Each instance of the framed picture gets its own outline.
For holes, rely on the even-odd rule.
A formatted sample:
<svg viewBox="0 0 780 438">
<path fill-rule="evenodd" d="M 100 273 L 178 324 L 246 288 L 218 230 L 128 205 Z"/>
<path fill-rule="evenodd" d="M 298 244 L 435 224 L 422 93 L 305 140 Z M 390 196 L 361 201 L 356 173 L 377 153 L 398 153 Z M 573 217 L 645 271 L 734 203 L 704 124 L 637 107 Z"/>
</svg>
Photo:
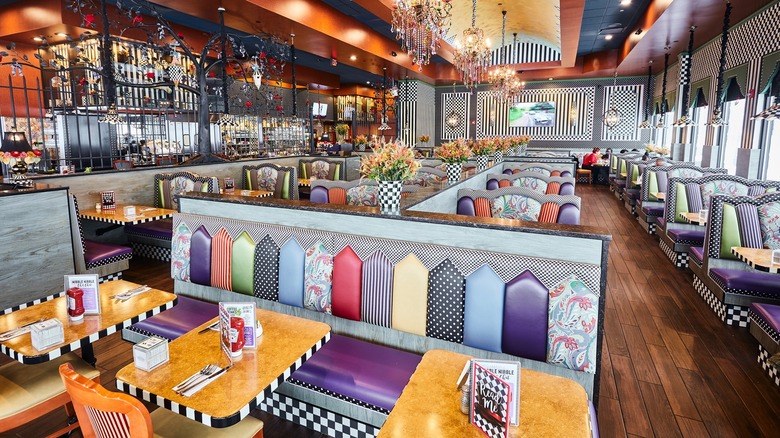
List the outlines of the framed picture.
<svg viewBox="0 0 780 438">
<path fill-rule="evenodd" d="M 71 288 L 76 287 L 80 288 L 83 292 L 83 304 L 86 315 L 95 314 L 100 314 L 101 310 L 100 301 L 98 274 L 81 274 L 79 275 L 64 275 L 64 286 L 66 291 Z"/>
<path fill-rule="evenodd" d="M 183 134 L 182 139 L 182 145 L 185 146 L 191 146 L 191 138 L 189 134 Z"/>
</svg>

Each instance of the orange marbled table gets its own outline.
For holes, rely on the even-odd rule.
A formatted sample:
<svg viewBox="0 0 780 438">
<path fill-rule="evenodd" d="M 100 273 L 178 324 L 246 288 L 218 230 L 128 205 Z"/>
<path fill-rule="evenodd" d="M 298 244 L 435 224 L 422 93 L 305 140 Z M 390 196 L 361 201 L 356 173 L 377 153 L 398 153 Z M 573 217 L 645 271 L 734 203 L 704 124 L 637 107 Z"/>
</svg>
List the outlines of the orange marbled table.
<svg viewBox="0 0 780 438">
<path fill-rule="evenodd" d="M 470 356 L 442 350 L 431 350 L 426 353 L 378 434 L 378 438 L 417 436 L 422 437 L 485 437 L 483 433 L 469 422 L 468 416 L 460 412 L 461 392 L 456 389 L 457 379 Z M 527 369 L 521 369 L 520 425 L 509 427 L 509 437 L 591 437 L 588 398 L 582 386 L 572 380 Z"/>
<path fill-rule="evenodd" d="M 773 273 L 780 273 L 780 264 L 772 263 L 772 249 L 738 247 L 732 247 L 730 252 L 756 270 Z"/>
<path fill-rule="evenodd" d="M 680 217 L 681 218 L 685 221 L 690 224 L 704 226 L 706 225 L 706 220 L 705 222 L 701 222 L 699 213 L 684 212 L 680 212 L 682 213 L 679 213 Z"/>
<path fill-rule="evenodd" d="M 288 377 L 330 339 L 330 327 L 324 323 L 261 309 L 257 309 L 257 317 L 263 328 L 263 334 L 259 337 L 257 350 L 245 349 L 241 358 L 234 362 L 234 367 L 221 375 L 198 392 L 189 397 L 175 393 L 172 388 L 210 363 L 219 363 L 224 367 L 226 360 L 220 348 L 219 333 L 210 329 L 200 334 L 201 329 L 215 322 L 216 318 L 170 342 L 169 347 L 170 361 L 149 372 L 138 369 L 132 364 L 121 369 L 116 375 L 118 389 L 212 427 L 229 427 L 244 418 L 273 392 Z"/>
<path fill-rule="evenodd" d="M 80 210 L 79 215 L 81 218 L 119 225 L 138 224 L 172 217 L 176 210 L 167 209 L 137 205 L 134 206 L 137 214 L 128 216 L 124 214 L 124 207 L 133 205 L 117 204 L 114 209 L 102 209 L 99 211 L 93 208 L 92 209 Z"/>
<path fill-rule="evenodd" d="M 101 301 L 101 314 L 85 315 L 83 320 L 75 322 L 69 320 L 67 313 L 67 301 L 63 293 L 43 299 L 4 315 L 0 315 L 0 333 L 13 329 L 42 318 L 49 319 L 55 318 L 62 322 L 64 329 L 64 342 L 39 351 L 32 346 L 30 333 L 25 334 L 0 343 L 0 351 L 16 360 L 25 364 L 35 364 L 54 359 L 64 354 L 81 348 L 84 360 L 94 365 L 95 361 L 91 343 L 102 338 L 174 306 L 176 301 L 176 295 L 153 288 L 122 302 L 111 297 L 139 286 L 138 284 L 122 280 L 116 280 L 99 285 Z"/>
</svg>

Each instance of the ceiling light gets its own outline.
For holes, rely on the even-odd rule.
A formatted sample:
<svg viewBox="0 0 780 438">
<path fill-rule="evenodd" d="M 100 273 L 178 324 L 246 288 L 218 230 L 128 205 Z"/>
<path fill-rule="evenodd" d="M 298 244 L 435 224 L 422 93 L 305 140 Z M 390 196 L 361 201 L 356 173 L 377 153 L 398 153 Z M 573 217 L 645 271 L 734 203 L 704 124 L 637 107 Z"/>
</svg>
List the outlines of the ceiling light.
<svg viewBox="0 0 780 438">
<path fill-rule="evenodd" d="M 350 58 L 350 60 L 354 61 L 358 58 L 354 55 L 351 55 Z"/>
<path fill-rule="evenodd" d="M 605 40 L 609 41 L 610 40 L 614 37 L 613 36 L 609 34 L 607 35 L 605 35 Z"/>
<path fill-rule="evenodd" d="M 34 37 L 32 38 L 34 41 L 41 42 L 43 41 L 43 38 L 41 37 Z"/>
<path fill-rule="evenodd" d="M 64 37 L 66 37 L 69 35 L 66 33 L 62 32 L 58 32 L 54 34 L 57 36 Z"/>
<path fill-rule="evenodd" d="M 631 4 L 631 0 L 621 0 L 620 4 L 622 5 L 620 6 L 629 6 Z"/>
<path fill-rule="evenodd" d="M 551 77 L 549 77 L 548 80 L 551 81 L 554 79 Z"/>
</svg>

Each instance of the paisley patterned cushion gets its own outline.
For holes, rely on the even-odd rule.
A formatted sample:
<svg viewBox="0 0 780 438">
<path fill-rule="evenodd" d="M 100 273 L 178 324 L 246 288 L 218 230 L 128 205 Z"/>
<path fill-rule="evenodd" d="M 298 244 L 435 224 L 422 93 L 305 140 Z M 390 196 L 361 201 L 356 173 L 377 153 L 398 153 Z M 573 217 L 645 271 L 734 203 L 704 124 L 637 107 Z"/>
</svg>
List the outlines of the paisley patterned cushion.
<svg viewBox="0 0 780 438">
<path fill-rule="evenodd" d="M 771 202 L 759 206 L 758 213 L 761 229 L 761 233 L 764 247 L 772 249 L 780 249 L 780 202 Z"/>
<path fill-rule="evenodd" d="M 355 187 L 354 187 L 347 190 L 346 199 L 347 205 L 366 206 L 378 206 L 378 192 L 379 190 L 378 186 L 368 185 L 360 185 Z"/>
<path fill-rule="evenodd" d="M 708 182 L 701 185 L 702 204 L 702 208 L 706 208 L 709 209 L 711 197 L 716 194 L 724 194 L 732 196 L 743 196 L 748 194 L 748 187 L 744 184 L 733 181 L 711 181 L 713 182 Z"/>
<path fill-rule="evenodd" d="M 304 307 L 312 310 L 332 314 L 331 297 L 333 266 L 333 257 L 327 250 L 323 243 L 317 242 L 306 251 L 305 260 L 304 301 Z"/>
<path fill-rule="evenodd" d="M 528 167 L 523 169 L 523 171 L 540 173 L 546 176 L 551 176 L 551 171 L 548 169 L 543 168 L 539 167 Z"/>
<path fill-rule="evenodd" d="M 190 191 L 196 191 L 196 183 L 190 179 L 185 177 L 174 177 L 171 182 L 170 189 L 171 209 L 178 209 L 178 202 L 177 195 Z"/>
<path fill-rule="evenodd" d="M 547 182 L 536 178 L 528 177 L 522 177 L 514 180 L 512 184 L 514 186 L 525 188 L 529 189 L 542 194 L 546 193 L 547 187 Z"/>
<path fill-rule="evenodd" d="M 264 167 L 256 170 L 257 174 L 257 190 L 275 191 L 277 183 L 278 171 L 275 169 L 268 167 Z"/>
<path fill-rule="evenodd" d="M 540 213 L 542 204 L 534 199 L 518 195 L 503 195 L 492 200 L 491 207 L 491 211 L 492 217 L 496 217 L 532 221 L 537 221 Z"/>
<path fill-rule="evenodd" d="M 190 282 L 190 244 L 192 234 L 185 223 L 180 223 L 174 235 L 177 237 L 171 243 L 171 275 L 173 279 Z"/>
<path fill-rule="evenodd" d="M 329 170 L 330 164 L 325 161 L 316 161 L 312 163 L 311 179 L 328 179 L 329 175 Z"/>
<path fill-rule="evenodd" d="M 550 290 L 549 301 L 547 362 L 553 364 L 560 364 L 572 370 L 595 373 L 596 367 L 598 315 L 598 297 L 587 288 L 584 283 L 572 275 Z"/>
<path fill-rule="evenodd" d="M 704 175 L 700 171 L 693 169 L 679 168 L 681 169 L 670 169 L 667 173 L 669 178 L 673 177 L 688 178 L 698 178 Z"/>
</svg>

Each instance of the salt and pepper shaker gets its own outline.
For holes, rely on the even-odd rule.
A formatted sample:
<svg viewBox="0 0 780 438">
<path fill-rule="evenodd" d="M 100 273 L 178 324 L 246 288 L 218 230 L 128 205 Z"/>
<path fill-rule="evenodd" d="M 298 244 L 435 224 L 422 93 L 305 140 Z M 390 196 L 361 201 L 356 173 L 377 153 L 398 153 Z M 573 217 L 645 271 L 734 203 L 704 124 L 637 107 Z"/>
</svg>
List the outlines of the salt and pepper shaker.
<svg viewBox="0 0 780 438">
<path fill-rule="evenodd" d="M 460 409 L 463 414 L 468 415 L 470 411 L 471 395 L 471 381 L 469 377 L 465 384 L 461 388 L 461 393 L 462 391 L 461 398 Z"/>
</svg>

